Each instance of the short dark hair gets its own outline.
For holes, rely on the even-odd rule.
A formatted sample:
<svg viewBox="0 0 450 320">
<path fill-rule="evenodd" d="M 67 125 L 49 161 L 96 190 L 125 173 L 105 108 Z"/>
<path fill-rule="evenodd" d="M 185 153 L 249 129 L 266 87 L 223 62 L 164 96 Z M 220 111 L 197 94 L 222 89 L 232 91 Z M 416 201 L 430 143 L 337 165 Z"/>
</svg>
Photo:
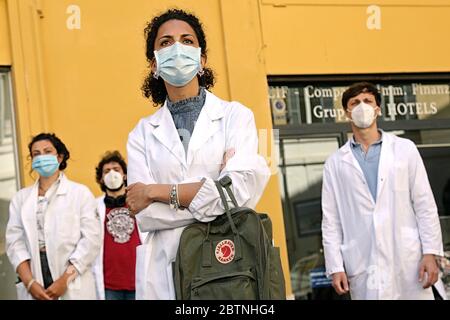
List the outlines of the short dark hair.
<svg viewBox="0 0 450 320">
<path fill-rule="evenodd" d="M 150 69 L 152 60 L 154 57 L 154 45 L 158 31 L 162 24 L 170 20 L 180 20 L 189 24 L 193 29 L 198 39 L 202 54 L 206 57 L 207 53 L 207 44 L 205 35 L 202 24 L 196 16 L 183 10 L 173 8 L 153 18 L 147 25 L 144 30 L 144 33 L 146 41 L 146 56 Z M 152 99 L 154 106 L 162 105 L 167 97 L 167 92 L 164 81 L 160 76 L 157 80 L 154 78 L 151 70 L 145 79 L 141 89 L 144 96 Z M 199 85 L 208 89 L 214 86 L 215 80 L 214 73 L 212 69 L 205 67 L 202 75 L 197 75 L 199 81 Z"/>
<path fill-rule="evenodd" d="M 360 94 L 361 93 L 368 93 L 372 94 L 375 98 L 376 102 L 378 106 L 381 106 L 381 96 L 377 88 L 374 84 L 367 82 L 360 82 L 352 84 L 349 88 L 348 87 L 345 91 L 342 96 L 342 104 L 343 108 L 347 111 L 348 107 L 347 104 L 350 99 Z"/>
<path fill-rule="evenodd" d="M 39 141 L 48 140 L 54 146 L 56 150 L 58 155 L 62 156 L 62 160 L 59 166 L 59 170 L 64 170 L 67 166 L 67 161 L 70 157 L 70 153 L 63 142 L 53 133 L 40 133 L 32 138 L 31 142 L 28 144 L 29 154 L 30 158 L 32 158 L 32 148 L 33 144 Z"/>
<path fill-rule="evenodd" d="M 96 175 L 96 181 L 100 186 L 102 191 L 105 192 L 106 190 L 105 186 L 101 183 L 101 181 L 103 173 L 103 169 L 104 165 L 109 164 L 107 163 L 115 162 L 119 164 L 122 168 L 124 174 L 127 174 L 127 165 L 123 157 L 120 153 L 119 151 L 115 150 L 113 151 L 107 151 L 102 157 L 100 161 L 95 169 Z"/>
</svg>

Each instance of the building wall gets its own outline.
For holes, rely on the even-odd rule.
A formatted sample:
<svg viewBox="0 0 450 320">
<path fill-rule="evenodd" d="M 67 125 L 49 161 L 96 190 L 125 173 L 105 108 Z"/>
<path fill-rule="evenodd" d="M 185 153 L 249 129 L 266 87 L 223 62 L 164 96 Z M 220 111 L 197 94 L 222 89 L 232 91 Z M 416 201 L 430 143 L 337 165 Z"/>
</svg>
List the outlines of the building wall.
<svg viewBox="0 0 450 320">
<path fill-rule="evenodd" d="M 450 44 L 447 40 L 450 29 L 450 0 L 377 0 L 380 16 L 367 9 L 373 3 L 368 0 L 197 0 L 159 1 L 133 0 L 133 5 L 125 5 L 120 1 L 96 0 L 0 0 L 0 65 L 12 65 L 22 185 L 29 185 L 34 179 L 29 175 L 30 163 L 27 157 L 27 145 L 32 135 L 42 131 L 56 132 L 69 147 L 72 157 L 67 172 L 71 178 L 89 186 L 97 196 L 101 193 L 94 180 L 94 167 L 105 150 L 117 149 L 124 153 L 128 133 L 140 118 L 154 112 L 155 108 L 142 97 L 139 89 L 146 72 L 143 31 L 146 22 L 153 16 L 171 6 L 188 9 L 196 13 L 204 23 L 209 45 L 208 63 L 217 73 L 217 84 L 212 92 L 225 99 L 239 101 L 253 109 L 258 129 L 268 130 L 269 134 L 260 131 L 260 150 L 276 173 L 276 161 L 266 136 L 270 136 L 272 127 L 267 88 L 267 75 L 289 75 L 450 71 Z M 291 291 L 278 177 L 274 174 L 258 206 L 259 211 L 270 213 L 274 225 L 275 241 L 282 249 L 282 258 L 287 284 L 287 294 Z M 77 9 L 80 9 L 80 25 L 77 29 Z"/>
<path fill-rule="evenodd" d="M 262 29 L 265 47 L 266 71 L 268 75 L 344 74 L 365 73 L 428 72 L 450 71 L 450 43 L 447 38 L 450 31 L 450 0 L 384 0 L 374 1 L 380 9 L 380 29 L 368 29 L 367 24 L 372 25 L 374 15 L 369 8 L 374 2 L 370 0 L 261 0 Z"/>
<path fill-rule="evenodd" d="M 0 0 L 0 66 L 7 66 L 11 65 L 11 54 L 9 36 L 9 30 L 6 7 L 6 0 Z"/>
<path fill-rule="evenodd" d="M 145 46 L 143 31 L 146 23 L 156 14 L 172 6 L 187 9 L 197 14 L 204 23 L 209 45 L 208 63 L 217 73 L 217 84 L 212 92 L 224 99 L 239 101 L 253 110 L 258 129 L 262 129 L 260 148 L 271 164 L 271 144 L 264 138 L 272 128 L 264 63 L 261 53 L 262 44 L 258 1 L 219 0 L 213 1 L 159 1 L 133 0 L 133 5 L 125 5 L 122 1 L 92 0 L 6 0 L 11 42 L 11 48 L 0 47 L 5 56 L 11 53 L 13 75 L 22 185 L 30 185 L 35 177 L 29 174 L 30 168 L 27 145 L 32 136 L 42 131 L 55 132 L 67 145 L 71 153 L 67 171 L 68 177 L 87 185 L 98 196 L 101 192 L 95 182 L 94 169 L 102 153 L 107 150 L 117 149 L 124 154 L 128 134 L 141 118 L 156 111 L 149 101 L 143 98 L 139 89 L 146 73 Z M 291 293 L 282 211 L 277 177 L 274 173 L 257 209 L 262 212 L 268 212 L 273 219 L 275 243 L 281 248 L 287 286 L 287 295 Z"/>
</svg>

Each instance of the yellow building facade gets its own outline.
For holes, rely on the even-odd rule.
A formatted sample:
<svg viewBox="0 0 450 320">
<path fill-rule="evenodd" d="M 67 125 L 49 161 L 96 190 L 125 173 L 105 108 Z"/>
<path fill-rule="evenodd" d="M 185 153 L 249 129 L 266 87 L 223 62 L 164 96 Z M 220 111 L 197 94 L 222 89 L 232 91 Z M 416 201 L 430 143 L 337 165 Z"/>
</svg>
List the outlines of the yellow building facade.
<svg viewBox="0 0 450 320">
<path fill-rule="evenodd" d="M 275 244 L 281 248 L 288 297 L 293 298 L 282 204 L 282 187 L 279 181 L 278 159 L 272 137 L 274 128 L 269 100 L 268 76 L 371 74 L 390 73 L 450 72 L 450 43 L 448 39 L 450 28 L 450 0 L 380 0 L 374 5 L 373 1 L 359 0 L 198 0 L 158 1 L 134 0 L 130 2 L 101 0 L 0 0 L 0 67 L 12 90 L 13 131 L 17 188 L 32 184 L 27 146 L 31 136 L 43 131 L 54 132 L 65 142 L 71 153 L 67 171 L 69 177 L 90 187 L 95 195 L 102 193 L 95 181 L 94 169 L 103 151 L 116 149 L 124 153 L 128 134 L 140 119 L 157 110 L 141 96 L 140 87 L 147 71 L 143 30 L 146 23 L 155 15 L 170 7 L 177 7 L 194 12 L 204 24 L 209 48 L 207 63 L 217 74 L 217 83 L 212 92 L 226 100 L 237 100 L 253 110 L 260 135 L 260 153 L 265 156 L 273 171 L 269 184 L 257 208 L 260 212 L 268 212 L 273 220 Z M 6 216 L 7 212 L 3 207 L 1 215 Z M 1 243 L 0 253 L 5 254 Z"/>
</svg>

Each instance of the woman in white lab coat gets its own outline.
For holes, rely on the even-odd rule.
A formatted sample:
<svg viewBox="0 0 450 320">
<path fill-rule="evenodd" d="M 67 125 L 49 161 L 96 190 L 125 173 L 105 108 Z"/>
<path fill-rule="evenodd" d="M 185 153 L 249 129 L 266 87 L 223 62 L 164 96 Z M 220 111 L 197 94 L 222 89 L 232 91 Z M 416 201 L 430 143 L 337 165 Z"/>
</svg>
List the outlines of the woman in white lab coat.
<svg viewBox="0 0 450 320">
<path fill-rule="evenodd" d="M 6 245 L 8 257 L 19 277 L 17 288 L 18 299 L 36 299 L 40 300 L 63 299 L 96 299 L 95 283 L 91 268 L 92 263 L 98 254 L 100 246 L 100 227 L 96 213 L 96 205 L 94 197 L 86 186 L 70 181 L 63 172 L 66 167 L 70 154 L 63 142 L 53 134 L 41 133 L 33 138 L 28 147 L 32 161 L 32 168 L 40 175 L 34 185 L 20 190 L 13 198 L 10 205 L 10 215 L 6 231 Z"/>
<path fill-rule="evenodd" d="M 163 105 L 154 114 L 141 120 L 129 135 L 127 147 L 128 153 L 128 186 L 127 203 L 135 214 L 141 231 L 149 233 L 147 241 L 137 249 L 136 299 L 175 299 L 172 271 L 181 233 L 186 226 L 197 220 L 205 222 L 213 220 L 225 211 L 213 181 L 227 175 L 232 179 L 234 192 L 240 206 L 255 207 L 268 181 L 270 172 L 264 158 L 257 154 L 258 142 L 253 112 L 238 102 L 228 102 L 220 99 L 207 90 L 215 83 L 212 71 L 205 66 L 207 50 L 205 36 L 200 22 L 195 16 L 180 10 L 172 9 L 153 19 L 146 28 L 147 56 L 152 71 L 143 85 L 143 93 L 157 105 Z"/>
</svg>

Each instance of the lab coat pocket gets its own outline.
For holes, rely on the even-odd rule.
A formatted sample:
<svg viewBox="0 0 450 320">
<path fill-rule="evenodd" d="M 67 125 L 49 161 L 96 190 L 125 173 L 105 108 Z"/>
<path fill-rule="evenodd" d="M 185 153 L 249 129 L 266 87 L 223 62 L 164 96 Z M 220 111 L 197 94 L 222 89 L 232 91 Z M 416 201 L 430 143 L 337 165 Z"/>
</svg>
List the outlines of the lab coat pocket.
<svg viewBox="0 0 450 320">
<path fill-rule="evenodd" d="M 348 277 L 352 277 L 362 273 L 366 271 L 366 263 L 363 256 L 361 254 L 360 249 L 356 240 L 352 240 L 346 244 L 340 246 L 340 248 L 344 263 L 345 270 Z"/>
<path fill-rule="evenodd" d="M 166 268 L 167 283 L 169 287 L 168 288 L 169 295 L 170 299 L 175 299 L 175 292 L 173 276 L 173 269 L 174 261 L 171 261 Z"/>
<path fill-rule="evenodd" d="M 83 294 L 83 292 L 81 292 L 81 283 L 83 275 L 78 275 L 74 280 L 69 283 L 68 283 L 66 292 L 63 296 L 58 299 L 60 300 L 71 300 L 80 299 Z"/>
<path fill-rule="evenodd" d="M 75 243 L 79 241 L 80 235 L 80 215 L 76 211 L 69 207 L 66 207 L 61 209 L 58 215 L 58 218 L 56 223 L 58 236 L 63 240 Z"/>
<path fill-rule="evenodd" d="M 149 268 L 152 251 L 152 240 L 155 232 L 149 232 L 146 239 L 143 244 L 137 246 L 136 251 L 136 259 L 135 280 L 136 300 L 146 300 L 150 299 L 149 289 L 147 285 L 147 279 L 149 279 Z"/>
<path fill-rule="evenodd" d="M 23 283 L 24 282 L 20 282 L 16 284 L 17 300 L 33 300 L 33 299 L 31 295 L 27 290 L 27 289 Z"/>
<path fill-rule="evenodd" d="M 408 163 L 406 162 L 399 162 L 394 165 L 394 173 L 393 171 L 394 179 L 394 189 L 396 192 L 401 191 L 408 191 L 409 189 L 409 182 L 408 167 Z"/>
<path fill-rule="evenodd" d="M 401 237 L 402 245 L 401 249 L 405 260 L 409 260 L 420 261 L 422 254 L 421 245 L 419 233 L 417 228 L 411 227 L 401 227 Z"/>
</svg>

